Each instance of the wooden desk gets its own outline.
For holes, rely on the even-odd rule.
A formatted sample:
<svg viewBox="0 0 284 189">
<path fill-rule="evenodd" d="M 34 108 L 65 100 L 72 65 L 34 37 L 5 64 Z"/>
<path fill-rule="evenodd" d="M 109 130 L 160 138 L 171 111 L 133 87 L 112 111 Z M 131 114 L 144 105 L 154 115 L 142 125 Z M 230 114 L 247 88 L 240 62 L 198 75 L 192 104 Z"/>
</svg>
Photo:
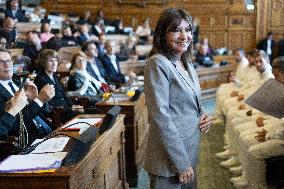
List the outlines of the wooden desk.
<svg viewBox="0 0 284 189">
<path fill-rule="evenodd" d="M 125 160 L 124 151 L 124 125 L 123 123 L 124 115 L 119 115 L 113 127 L 98 138 L 91 147 L 90 150 L 81 161 L 73 166 L 67 167 L 62 167 L 58 169 L 53 173 L 42 173 L 16 174 L 10 173 L 4 174 L 0 174 L 0 188 L 3 189 L 80 189 L 89 189 L 94 188 L 98 189 L 105 188 L 129 188 L 125 180 L 125 169 L 124 164 Z M 84 117 L 98 117 L 98 115 L 80 115 L 79 118 Z"/>
<path fill-rule="evenodd" d="M 205 68 L 206 67 L 198 68 L 196 69 L 198 76 L 200 84 L 202 91 L 202 100 L 212 98 L 216 96 L 216 92 L 219 86 L 223 83 L 229 82 L 228 81 L 228 80 L 230 72 L 234 71 L 236 69 L 232 66 L 228 65 L 228 66 L 215 67 Z"/>
<path fill-rule="evenodd" d="M 235 70 L 235 64 L 233 61 L 232 57 L 228 56 L 218 56 L 218 60 L 225 60 L 229 62 L 230 62 L 230 64 L 226 66 L 212 67 L 197 67 L 196 71 L 198 75 L 200 84 L 202 91 L 202 98 L 203 100 L 215 97 L 215 92 L 216 94 L 217 89 L 222 83 L 226 83 L 228 80 L 230 72 Z M 146 61 L 128 61 L 124 62 L 120 62 L 120 64 L 121 70 L 123 74 L 128 74 L 129 72 L 133 72 L 137 74 L 138 75 L 143 75 L 144 69 L 146 65 Z"/>
<path fill-rule="evenodd" d="M 130 187 L 134 187 L 137 186 L 137 182 L 139 174 L 139 171 L 142 167 L 144 159 L 144 155 L 147 139 L 149 127 L 149 123 L 148 112 L 146 106 L 145 97 L 143 92 L 137 101 L 133 102 L 128 101 L 112 102 L 103 102 L 96 104 L 96 107 L 104 112 L 106 112 L 115 105 L 122 107 L 121 114 L 125 114 L 124 122 L 125 128 L 125 136 L 126 142 L 125 146 L 126 160 L 126 175 L 127 181 Z M 92 110 L 92 113 L 103 113 L 96 110 Z"/>
</svg>

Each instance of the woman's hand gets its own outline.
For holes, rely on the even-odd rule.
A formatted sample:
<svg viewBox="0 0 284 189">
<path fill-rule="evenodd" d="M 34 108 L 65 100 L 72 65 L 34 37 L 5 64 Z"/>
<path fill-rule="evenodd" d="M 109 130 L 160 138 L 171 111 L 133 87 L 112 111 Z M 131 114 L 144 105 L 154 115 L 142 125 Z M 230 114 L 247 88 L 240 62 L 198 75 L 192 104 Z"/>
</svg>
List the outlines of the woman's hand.
<svg viewBox="0 0 284 189">
<path fill-rule="evenodd" d="M 186 184 L 193 181 L 194 179 L 194 172 L 192 167 L 190 165 L 184 172 L 179 174 L 179 182 L 183 184 Z"/>
<path fill-rule="evenodd" d="M 206 115 L 207 114 L 202 114 L 200 118 L 199 125 L 198 123 L 201 132 L 207 133 L 208 132 L 210 127 L 213 125 L 212 119 L 211 117 Z"/>
</svg>

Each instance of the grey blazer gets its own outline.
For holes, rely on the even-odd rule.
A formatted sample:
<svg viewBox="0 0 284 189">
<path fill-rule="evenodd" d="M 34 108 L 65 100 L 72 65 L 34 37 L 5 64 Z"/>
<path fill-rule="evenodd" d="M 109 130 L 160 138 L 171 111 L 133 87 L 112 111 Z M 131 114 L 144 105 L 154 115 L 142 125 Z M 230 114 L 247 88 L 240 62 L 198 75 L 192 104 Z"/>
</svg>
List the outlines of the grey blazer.
<svg viewBox="0 0 284 189">
<path fill-rule="evenodd" d="M 150 118 L 150 123 L 149 134 L 146 149 L 144 168 L 150 173 L 155 175 L 167 177 L 174 176 L 186 170 L 190 165 L 195 169 L 197 163 L 200 137 L 200 131 L 198 125 L 201 113 L 201 92 L 197 74 L 191 64 L 187 64 L 188 76 L 185 72 L 176 62 L 172 62 L 167 58 L 159 53 L 151 57 L 148 61 L 145 70 L 145 83 L 144 83 L 146 102 Z"/>
</svg>

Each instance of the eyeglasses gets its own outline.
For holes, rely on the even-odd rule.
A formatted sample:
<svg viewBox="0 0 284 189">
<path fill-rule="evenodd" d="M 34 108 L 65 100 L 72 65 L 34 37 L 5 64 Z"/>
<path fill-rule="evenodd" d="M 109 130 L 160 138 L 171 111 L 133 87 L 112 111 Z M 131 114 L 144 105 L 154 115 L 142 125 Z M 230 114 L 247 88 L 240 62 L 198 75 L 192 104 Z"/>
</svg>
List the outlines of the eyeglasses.
<svg viewBox="0 0 284 189">
<path fill-rule="evenodd" d="M 7 64 L 13 64 L 13 61 L 11 60 L 0 60 L 0 65 Z"/>
</svg>

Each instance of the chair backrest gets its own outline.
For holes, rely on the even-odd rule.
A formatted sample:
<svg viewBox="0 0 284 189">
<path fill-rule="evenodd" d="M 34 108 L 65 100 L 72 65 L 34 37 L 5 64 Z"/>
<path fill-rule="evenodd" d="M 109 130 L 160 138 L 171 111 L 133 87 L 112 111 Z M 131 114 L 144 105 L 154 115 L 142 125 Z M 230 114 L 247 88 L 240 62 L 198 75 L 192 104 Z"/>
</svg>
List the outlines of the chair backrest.
<svg viewBox="0 0 284 189">
<path fill-rule="evenodd" d="M 40 32 L 41 24 L 41 23 L 24 22 L 19 22 L 16 24 L 17 36 L 17 40 L 20 39 L 21 39 L 25 40 L 27 37 L 27 35 L 26 35 L 28 31 L 35 31 Z"/>
<path fill-rule="evenodd" d="M 23 55 L 23 53 L 24 49 L 20 48 L 16 49 L 10 49 L 11 57 Z"/>
</svg>

